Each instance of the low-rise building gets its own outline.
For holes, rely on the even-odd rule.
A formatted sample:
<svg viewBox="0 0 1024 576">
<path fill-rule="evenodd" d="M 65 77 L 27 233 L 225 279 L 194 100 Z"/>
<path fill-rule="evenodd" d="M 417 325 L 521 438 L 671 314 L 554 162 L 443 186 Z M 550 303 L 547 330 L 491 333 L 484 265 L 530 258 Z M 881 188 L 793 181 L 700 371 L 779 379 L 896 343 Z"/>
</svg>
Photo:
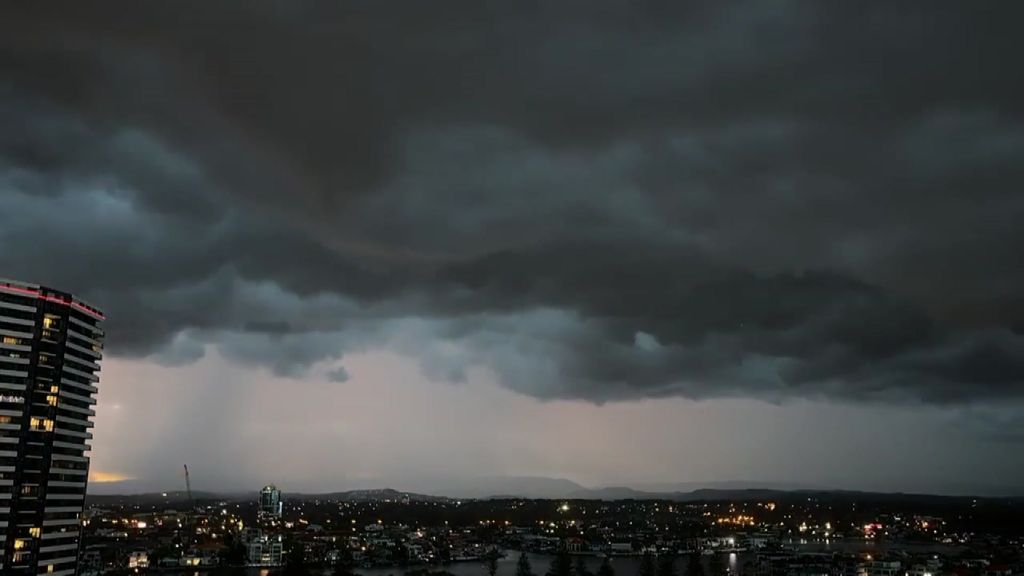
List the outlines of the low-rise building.
<svg viewBox="0 0 1024 576">
<path fill-rule="evenodd" d="M 254 565 L 281 565 L 283 561 L 283 539 L 280 534 L 268 535 L 255 528 L 249 528 L 244 535 L 244 539 L 248 564 Z"/>
</svg>

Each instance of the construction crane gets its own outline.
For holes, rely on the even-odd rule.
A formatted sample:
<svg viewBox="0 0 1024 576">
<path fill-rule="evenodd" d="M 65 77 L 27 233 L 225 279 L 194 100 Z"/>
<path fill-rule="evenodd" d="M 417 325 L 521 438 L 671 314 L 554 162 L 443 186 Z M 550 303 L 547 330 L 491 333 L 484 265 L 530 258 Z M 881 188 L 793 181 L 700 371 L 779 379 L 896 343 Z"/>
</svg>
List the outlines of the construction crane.
<svg viewBox="0 0 1024 576">
<path fill-rule="evenodd" d="M 187 465 L 183 465 L 185 479 L 186 493 L 188 500 L 188 507 L 185 518 L 185 531 L 188 535 L 187 539 L 183 541 L 183 553 L 193 544 L 194 536 L 193 520 L 195 513 L 195 504 L 192 493 L 189 472 Z"/>
<path fill-rule="evenodd" d="M 184 473 L 186 489 L 189 506 L 190 510 L 194 510 L 194 502 L 191 489 L 189 472 L 187 465 L 183 465 L 184 469 Z"/>
</svg>

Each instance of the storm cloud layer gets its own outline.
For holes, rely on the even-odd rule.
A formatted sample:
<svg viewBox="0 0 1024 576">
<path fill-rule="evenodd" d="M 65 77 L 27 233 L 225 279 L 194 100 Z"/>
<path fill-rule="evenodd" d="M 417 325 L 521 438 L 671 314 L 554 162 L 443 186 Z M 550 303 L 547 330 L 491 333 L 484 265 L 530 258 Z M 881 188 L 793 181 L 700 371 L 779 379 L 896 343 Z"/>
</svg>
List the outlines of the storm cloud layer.
<svg viewBox="0 0 1024 576">
<path fill-rule="evenodd" d="M 1024 12 L 1020 3 L 880 3 L 843 6 L 813 2 L 685 3 L 249 2 L 242 11 L 223 2 L 18 3 L 0 23 L 0 274 L 70 289 L 109 311 L 109 353 L 187 364 L 214 344 L 225 357 L 295 377 L 326 361 L 335 379 L 345 381 L 344 353 L 383 346 L 415 356 L 431 378 L 459 381 L 472 366 L 490 369 L 511 389 L 542 398 L 578 398 L 597 402 L 655 396 L 793 398 L 962 403 L 1024 397 L 1024 73 L 1015 58 L 1024 48 L 1015 29 Z"/>
</svg>

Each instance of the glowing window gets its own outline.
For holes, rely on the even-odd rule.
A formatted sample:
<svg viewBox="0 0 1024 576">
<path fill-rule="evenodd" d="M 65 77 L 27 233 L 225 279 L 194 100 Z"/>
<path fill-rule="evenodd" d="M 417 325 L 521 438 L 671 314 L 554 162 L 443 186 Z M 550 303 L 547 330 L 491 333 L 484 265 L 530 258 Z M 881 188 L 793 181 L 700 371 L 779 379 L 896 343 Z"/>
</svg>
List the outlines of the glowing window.
<svg viewBox="0 0 1024 576">
<path fill-rule="evenodd" d="M 33 417 L 30 421 L 30 429 L 37 431 L 41 431 L 52 432 L 53 430 L 54 424 L 53 420 L 48 419 L 44 419 Z"/>
</svg>

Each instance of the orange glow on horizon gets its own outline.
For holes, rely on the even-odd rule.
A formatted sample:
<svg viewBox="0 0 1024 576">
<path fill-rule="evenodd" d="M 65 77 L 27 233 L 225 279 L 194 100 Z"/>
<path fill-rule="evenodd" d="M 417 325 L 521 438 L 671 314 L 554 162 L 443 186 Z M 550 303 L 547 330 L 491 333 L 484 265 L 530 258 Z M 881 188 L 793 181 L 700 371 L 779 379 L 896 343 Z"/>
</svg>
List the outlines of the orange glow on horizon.
<svg viewBox="0 0 1024 576">
<path fill-rule="evenodd" d="M 108 483 L 125 481 L 134 479 L 135 478 L 114 472 L 96 471 L 91 471 L 89 475 L 89 481 L 97 483 Z"/>
</svg>

